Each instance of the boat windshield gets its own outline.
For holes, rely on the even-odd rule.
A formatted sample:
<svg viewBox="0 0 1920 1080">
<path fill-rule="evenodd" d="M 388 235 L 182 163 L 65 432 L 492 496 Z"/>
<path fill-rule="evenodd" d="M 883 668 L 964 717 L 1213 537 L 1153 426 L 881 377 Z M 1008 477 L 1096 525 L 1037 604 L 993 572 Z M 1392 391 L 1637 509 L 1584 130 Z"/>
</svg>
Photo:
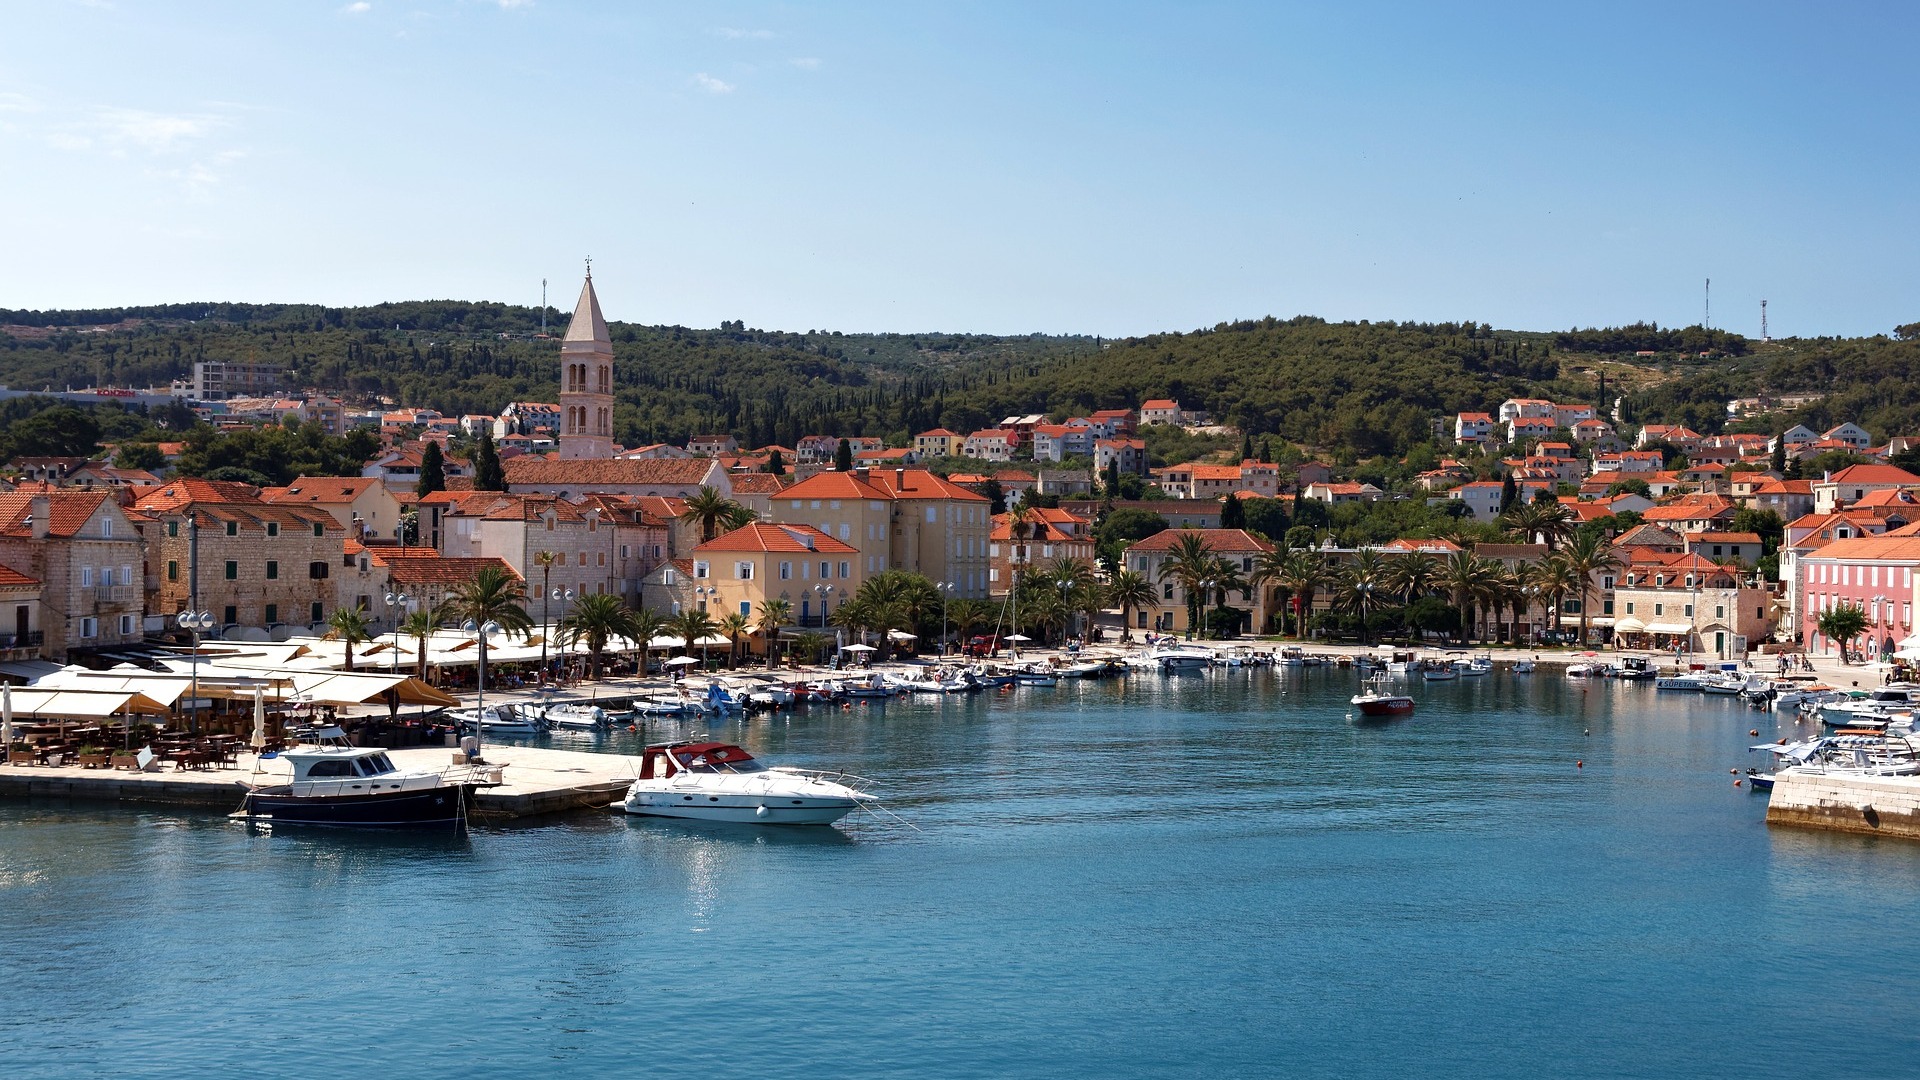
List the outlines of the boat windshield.
<svg viewBox="0 0 1920 1080">
<path fill-rule="evenodd" d="M 678 750 L 674 754 L 677 762 L 683 770 L 695 773 L 750 773 L 767 770 L 766 766 L 738 747 L 724 746 L 710 748 Z"/>
<path fill-rule="evenodd" d="M 393 772 L 397 769 L 385 753 L 381 753 L 360 758 L 357 763 L 359 771 L 362 776 L 377 776 Z"/>
</svg>

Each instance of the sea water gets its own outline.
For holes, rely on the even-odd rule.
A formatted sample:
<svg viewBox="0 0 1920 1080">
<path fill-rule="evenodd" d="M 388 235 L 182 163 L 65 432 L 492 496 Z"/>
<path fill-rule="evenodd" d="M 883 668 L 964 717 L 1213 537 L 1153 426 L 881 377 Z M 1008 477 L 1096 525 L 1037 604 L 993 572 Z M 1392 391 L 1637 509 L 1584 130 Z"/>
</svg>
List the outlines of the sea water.
<svg viewBox="0 0 1920 1080">
<path fill-rule="evenodd" d="M 464 839 L 252 831 L 212 814 L 73 802 L 0 802 L 0 1071 L 20 1077 L 168 1076 L 1210 1077 L 1867 1076 L 1920 1076 L 1920 844 L 1766 828 L 1763 798 L 1732 784 L 1757 725 L 1767 737 L 1803 729 L 1735 701 L 1539 674 L 1408 685 L 1419 709 L 1410 719 L 1372 723 L 1348 716 L 1357 678 L 1349 671 L 1228 669 L 823 708 L 704 725 L 777 763 L 845 769 L 867 779 L 895 816 L 860 814 L 834 830 L 712 826 L 597 813 L 476 831 Z M 638 735 L 551 741 L 615 752 L 702 727 L 658 724 Z"/>
</svg>

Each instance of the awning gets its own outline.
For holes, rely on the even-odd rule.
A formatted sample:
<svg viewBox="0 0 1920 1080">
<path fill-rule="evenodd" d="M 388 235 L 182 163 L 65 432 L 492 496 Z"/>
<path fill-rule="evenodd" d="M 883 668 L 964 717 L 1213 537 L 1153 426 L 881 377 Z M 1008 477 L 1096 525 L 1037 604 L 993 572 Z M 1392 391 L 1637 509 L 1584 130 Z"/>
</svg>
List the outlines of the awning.
<svg viewBox="0 0 1920 1080">
<path fill-rule="evenodd" d="M 1651 633 L 1658 634 L 1689 634 L 1693 629 L 1690 624 L 1669 622 L 1656 622 L 1647 625 L 1646 630 Z"/>
<path fill-rule="evenodd" d="M 142 715 L 165 716 L 170 711 L 166 705 L 138 693 L 130 692 L 95 692 L 67 689 L 46 690 L 33 688 L 16 688 L 11 691 L 11 700 L 16 724 L 22 717 L 102 720 L 130 712 Z"/>
<path fill-rule="evenodd" d="M 1629 616 L 1617 621 L 1614 625 L 1615 631 L 1619 633 L 1641 633 L 1647 631 L 1647 626 L 1644 622 L 1633 617 Z"/>
</svg>

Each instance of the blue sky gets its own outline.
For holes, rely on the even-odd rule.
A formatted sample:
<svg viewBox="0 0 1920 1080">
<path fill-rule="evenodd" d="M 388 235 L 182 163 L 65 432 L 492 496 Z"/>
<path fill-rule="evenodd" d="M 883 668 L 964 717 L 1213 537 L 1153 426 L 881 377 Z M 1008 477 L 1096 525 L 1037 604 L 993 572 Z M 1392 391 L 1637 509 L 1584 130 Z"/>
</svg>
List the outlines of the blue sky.
<svg viewBox="0 0 1920 1080">
<path fill-rule="evenodd" d="M 343 304 L 444 297 L 536 303 L 544 276 L 556 306 L 569 306 L 588 255 L 610 318 L 704 326 L 735 318 L 763 328 L 1135 334 L 1262 316 L 1481 321 L 1523 329 L 1701 319 L 1703 279 L 1713 278 L 1714 324 L 1754 334 L 1763 297 L 1776 334 L 1869 334 L 1920 319 L 1919 87 L 1909 59 L 1920 9 L 1895 4 L 1211 4 L 589 3 L 578 0 L 438 0 L 302 3 L 14 0 L 0 35 L 0 201 L 9 219 L 0 266 L 0 307 L 72 307 L 215 299 Z"/>
</svg>

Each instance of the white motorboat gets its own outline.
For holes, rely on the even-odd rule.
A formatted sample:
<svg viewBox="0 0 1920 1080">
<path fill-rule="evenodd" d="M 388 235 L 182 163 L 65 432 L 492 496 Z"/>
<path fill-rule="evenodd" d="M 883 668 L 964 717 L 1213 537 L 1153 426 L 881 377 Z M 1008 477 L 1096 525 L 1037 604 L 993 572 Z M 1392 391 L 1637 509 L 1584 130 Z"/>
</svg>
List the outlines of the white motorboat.
<svg viewBox="0 0 1920 1080">
<path fill-rule="evenodd" d="M 1035 668 L 1015 672 L 1015 684 L 1025 686 L 1050 687 L 1056 686 L 1058 682 L 1058 677 L 1052 670 L 1041 668 Z"/>
<path fill-rule="evenodd" d="M 784 825 L 830 825 L 873 797 L 841 782 L 840 775 L 768 766 L 734 744 L 702 740 L 651 745 L 643 751 L 639 773 L 624 799 L 613 806 L 630 814 L 749 824 Z"/>
<path fill-rule="evenodd" d="M 1423 680 L 1428 681 L 1450 681 L 1459 678 L 1458 664 L 1448 660 L 1434 660 L 1426 662 L 1421 673 Z"/>
<path fill-rule="evenodd" d="M 686 714 L 685 703 L 677 699 L 659 698 L 638 698 L 633 702 L 632 711 L 641 716 L 681 716 Z"/>
<path fill-rule="evenodd" d="M 1512 668 L 1512 672 L 1516 674 L 1528 674 L 1534 672 L 1535 668 L 1535 661 L 1528 658 L 1524 658 L 1516 660 Z"/>
<path fill-rule="evenodd" d="M 1699 691 L 1702 687 L 1706 676 L 1702 673 L 1693 672 L 1685 674 L 1659 677 L 1655 681 L 1656 690 L 1691 691 Z"/>
<path fill-rule="evenodd" d="M 306 746 L 280 752 L 293 769 L 288 780 L 264 784 L 247 782 L 241 809 L 230 817 L 251 823 L 385 829 L 442 829 L 464 832 L 466 825 L 465 805 L 475 788 L 489 783 L 478 770 L 468 767 L 449 773 L 399 769 L 383 748 L 346 746 L 343 735 L 334 745 Z"/>
<path fill-rule="evenodd" d="M 1456 667 L 1462 676 L 1471 677 L 1485 676 L 1491 673 L 1493 669 L 1492 657 L 1488 654 L 1480 654 L 1456 663 Z"/>
<path fill-rule="evenodd" d="M 1085 678 L 1098 677 L 1106 673 L 1108 665 L 1105 661 L 1093 660 L 1087 660 L 1061 666 L 1057 671 L 1058 676 L 1069 678 Z"/>
<path fill-rule="evenodd" d="M 445 714 L 446 718 L 463 730 L 472 731 L 476 723 L 483 734 L 537 734 L 541 729 L 541 719 L 534 711 L 519 709 L 511 705 L 489 706 L 478 712 L 472 708 L 451 710 Z"/>
<path fill-rule="evenodd" d="M 1155 650 L 1147 655 L 1147 659 L 1156 664 L 1164 671 L 1175 672 L 1201 670 L 1211 665 L 1214 658 L 1210 650 L 1177 646 L 1172 646 Z"/>
<path fill-rule="evenodd" d="M 609 726 L 609 718 L 604 709 L 590 704 L 580 703 L 568 703 L 548 707 L 544 711 L 543 719 L 552 728 L 563 730 L 586 731 L 600 730 Z"/>
<path fill-rule="evenodd" d="M 1725 670 L 1706 675 L 1700 682 L 1700 691 L 1705 694 L 1720 695 L 1739 695 L 1748 690 L 1752 684 L 1748 676 L 1738 671 Z"/>
<path fill-rule="evenodd" d="M 846 696 L 854 698 L 886 698 L 894 696 L 897 692 L 896 687 L 882 675 L 876 674 L 864 680 L 847 682 L 843 685 Z"/>
</svg>

